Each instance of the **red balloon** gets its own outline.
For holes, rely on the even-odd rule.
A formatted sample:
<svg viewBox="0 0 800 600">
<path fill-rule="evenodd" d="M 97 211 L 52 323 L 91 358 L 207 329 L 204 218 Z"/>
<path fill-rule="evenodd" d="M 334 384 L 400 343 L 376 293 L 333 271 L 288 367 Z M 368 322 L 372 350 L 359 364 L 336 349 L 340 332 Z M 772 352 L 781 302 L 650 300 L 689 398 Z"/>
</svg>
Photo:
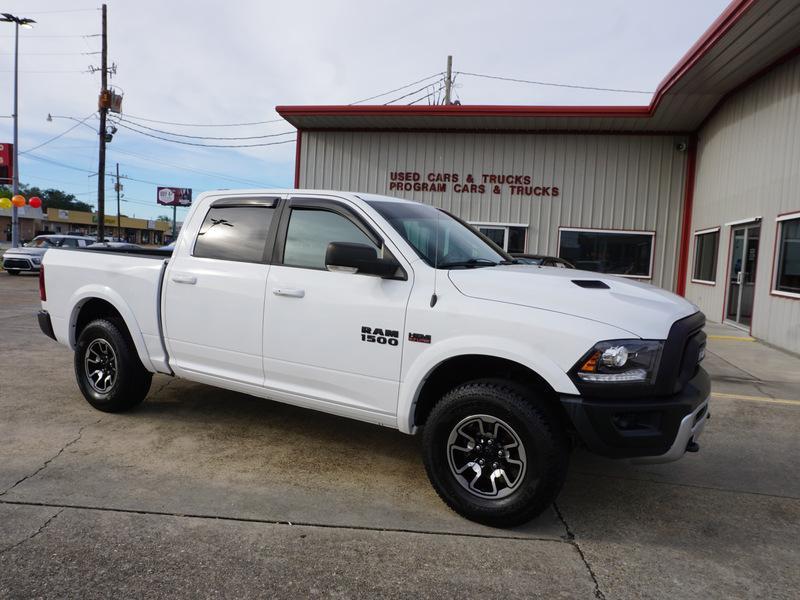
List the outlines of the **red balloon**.
<svg viewBox="0 0 800 600">
<path fill-rule="evenodd" d="M 40 208 L 42 205 L 42 200 L 38 197 L 31 197 L 29 201 L 29 205 L 33 208 Z"/>
</svg>

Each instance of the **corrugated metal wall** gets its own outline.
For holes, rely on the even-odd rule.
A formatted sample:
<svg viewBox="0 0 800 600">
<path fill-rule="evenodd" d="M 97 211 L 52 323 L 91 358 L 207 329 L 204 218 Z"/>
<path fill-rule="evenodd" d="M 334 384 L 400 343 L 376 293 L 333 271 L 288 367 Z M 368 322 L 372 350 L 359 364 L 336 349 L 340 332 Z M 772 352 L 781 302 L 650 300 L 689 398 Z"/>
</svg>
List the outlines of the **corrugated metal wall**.
<svg viewBox="0 0 800 600">
<path fill-rule="evenodd" d="M 758 216 L 762 217 L 756 274 L 752 335 L 781 347 L 800 353 L 800 300 L 770 295 L 774 265 L 774 250 L 777 214 L 800 210 L 800 58 L 795 58 L 776 69 L 727 100 L 699 134 L 698 156 L 692 226 L 694 231 L 722 225 L 715 286 L 687 283 L 687 297 L 701 307 L 710 319 L 721 321 L 725 296 L 731 227 L 725 227 L 724 223 Z M 694 258 L 692 249 L 689 273 Z"/>
<path fill-rule="evenodd" d="M 676 149 L 677 142 L 685 140 L 670 136 L 565 134 L 424 133 L 401 132 L 302 132 L 299 186 L 305 188 L 332 189 L 379 193 L 409 198 L 443 207 L 471 223 L 519 223 L 529 225 L 527 251 L 557 255 L 559 226 L 656 231 L 652 283 L 670 289 L 675 287 L 686 155 Z M 512 196 L 505 185 L 501 195 L 493 195 L 489 189 L 483 194 L 456 193 L 451 184 L 445 193 L 389 191 L 390 173 L 396 171 L 415 171 L 425 177 L 427 173 L 458 173 L 462 181 L 471 173 L 477 182 L 483 174 L 531 175 L 533 186 L 554 186 L 559 188 L 559 196 Z"/>
</svg>

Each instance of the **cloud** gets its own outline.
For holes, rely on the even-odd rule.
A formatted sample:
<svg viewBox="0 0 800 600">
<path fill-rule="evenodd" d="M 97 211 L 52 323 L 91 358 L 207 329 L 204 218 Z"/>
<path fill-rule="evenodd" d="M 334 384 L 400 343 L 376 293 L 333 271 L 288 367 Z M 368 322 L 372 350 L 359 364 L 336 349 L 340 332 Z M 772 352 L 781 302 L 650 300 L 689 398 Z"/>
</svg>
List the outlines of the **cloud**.
<svg viewBox="0 0 800 600">
<path fill-rule="evenodd" d="M 124 92 L 124 113 L 167 121 L 199 123 L 222 123 L 270 120 L 277 104 L 342 104 L 391 89 L 444 69 L 446 54 L 453 54 L 455 70 L 593 86 L 651 90 L 720 13 L 727 1 L 670 0 L 636 3 L 621 0 L 570 2 L 519 1 L 513 2 L 348 1 L 238 2 L 127 0 L 109 0 L 109 53 L 119 70 L 110 82 Z M 37 19 L 36 28 L 22 33 L 20 47 L 20 146 L 23 151 L 70 127 L 70 120 L 45 121 L 47 113 L 82 118 L 96 109 L 100 76 L 79 72 L 99 63 L 99 56 L 82 54 L 100 49 L 99 34 L 100 11 L 50 12 L 90 6 L 80 2 L 67 6 L 55 0 L 37 2 L 10 0 L 3 9 Z M 201 189 L 237 186 L 235 182 L 166 165 L 177 165 L 273 185 L 292 185 L 294 144 L 248 149 L 207 149 L 173 145 L 120 129 L 109 149 L 109 159 L 132 177 Z M 466 104 L 645 104 L 648 96 L 505 83 L 461 75 L 454 93 Z M 95 138 L 89 129 L 81 127 L 40 150 L 36 154 L 86 169 L 96 169 Z M 21 163 L 21 180 L 45 184 L 44 178 L 70 183 L 72 191 L 87 192 L 94 186 L 87 174 L 25 158 Z M 238 128 L 198 129 L 148 123 L 152 127 L 195 135 L 250 136 L 287 130 L 284 123 Z M 130 182 L 125 194 L 143 204 L 130 204 L 142 216 L 154 216 L 164 211 L 155 206 L 155 185 Z M 13 28 L 0 28 L 0 89 L 11 91 Z M 0 119 L 0 138 L 11 138 L 10 119 Z M 0 115 L 11 113 L 10 92 L 1 98 Z"/>
</svg>

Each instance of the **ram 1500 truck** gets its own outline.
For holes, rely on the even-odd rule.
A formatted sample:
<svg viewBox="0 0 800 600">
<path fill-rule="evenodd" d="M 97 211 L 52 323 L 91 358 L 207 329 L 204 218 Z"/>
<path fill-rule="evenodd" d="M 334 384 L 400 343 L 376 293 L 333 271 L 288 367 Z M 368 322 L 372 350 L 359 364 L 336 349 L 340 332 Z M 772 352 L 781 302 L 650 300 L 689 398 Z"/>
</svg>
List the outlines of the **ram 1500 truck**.
<svg viewBox="0 0 800 600">
<path fill-rule="evenodd" d="M 42 309 L 38 317 L 42 331 L 74 351 L 74 367 L 80 392 L 95 409 L 112 412 L 131 409 L 146 397 L 155 372 L 423 435 L 423 460 L 432 485 L 449 506 L 469 519 L 495 526 L 515 526 L 537 515 L 554 501 L 565 478 L 571 449 L 576 443 L 607 457 L 669 462 L 695 450 L 708 413 L 709 377 L 700 365 L 705 350 L 704 316 L 694 305 L 672 293 L 627 279 L 590 272 L 519 264 L 495 244 L 458 218 L 428 205 L 389 197 L 329 191 L 248 190 L 205 193 L 193 205 L 172 251 L 49 250 L 40 277 Z"/>
</svg>

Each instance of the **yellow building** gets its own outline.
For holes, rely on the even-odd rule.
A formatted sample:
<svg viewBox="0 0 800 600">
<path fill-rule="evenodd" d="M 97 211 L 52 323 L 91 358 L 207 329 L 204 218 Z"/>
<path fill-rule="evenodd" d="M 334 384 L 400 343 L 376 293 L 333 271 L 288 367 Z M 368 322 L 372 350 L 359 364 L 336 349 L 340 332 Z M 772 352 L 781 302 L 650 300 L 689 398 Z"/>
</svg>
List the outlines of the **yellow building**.
<svg viewBox="0 0 800 600">
<path fill-rule="evenodd" d="M 163 245 L 171 233 L 171 222 L 133 218 L 122 215 L 118 224 L 116 215 L 107 215 L 105 217 L 105 235 L 107 239 L 111 238 L 123 240 L 132 243 L 146 245 Z M 97 236 L 98 217 L 96 213 L 61 209 L 49 208 L 42 224 L 45 232 L 52 233 L 78 233 L 84 235 Z"/>
</svg>

